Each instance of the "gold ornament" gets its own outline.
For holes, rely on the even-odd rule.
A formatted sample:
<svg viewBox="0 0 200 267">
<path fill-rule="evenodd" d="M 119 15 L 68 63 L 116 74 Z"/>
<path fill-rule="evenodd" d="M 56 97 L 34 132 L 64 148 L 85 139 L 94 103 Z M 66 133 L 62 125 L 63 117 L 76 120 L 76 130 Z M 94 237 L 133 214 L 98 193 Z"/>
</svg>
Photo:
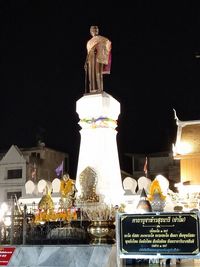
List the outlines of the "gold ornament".
<svg viewBox="0 0 200 267">
<path fill-rule="evenodd" d="M 80 176 L 79 181 L 80 179 L 81 194 L 78 200 L 78 202 L 99 202 L 99 197 L 96 193 L 97 175 L 94 169 L 90 167 L 86 167 L 81 173 Z"/>
</svg>

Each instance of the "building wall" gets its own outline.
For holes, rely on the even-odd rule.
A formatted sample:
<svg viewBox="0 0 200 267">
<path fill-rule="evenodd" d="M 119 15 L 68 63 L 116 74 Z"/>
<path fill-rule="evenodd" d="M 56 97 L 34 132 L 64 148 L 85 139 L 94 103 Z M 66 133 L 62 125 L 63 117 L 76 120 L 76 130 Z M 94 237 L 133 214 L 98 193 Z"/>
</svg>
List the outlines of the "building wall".
<svg viewBox="0 0 200 267">
<path fill-rule="evenodd" d="M 190 184 L 200 184 L 200 157 L 193 158 L 193 157 L 191 158 L 187 158 L 183 159 L 182 157 L 181 162 L 181 181 L 182 183 L 186 182 L 190 182 Z"/>
<path fill-rule="evenodd" d="M 16 146 L 11 146 L 11 147 L 0 161 L 0 202 L 7 200 L 8 193 L 10 196 L 10 192 L 16 192 L 19 196 L 20 194 L 22 195 L 24 191 L 24 185 L 26 181 L 26 161 Z M 9 172 L 15 171 L 16 170 L 21 170 L 21 175 L 17 177 L 16 178 L 12 176 L 12 179 L 9 179 Z"/>
<path fill-rule="evenodd" d="M 68 163 L 69 159 L 67 154 L 62 152 L 56 151 L 45 147 L 39 149 L 35 148 L 34 150 L 26 151 L 22 153 L 29 159 L 27 165 L 27 177 L 28 179 L 32 179 L 32 173 L 35 167 L 36 169 L 36 176 L 33 180 L 37 182 L 38 180 L 43 179 L 51 181 L 56 177 L 55 169 L 60 165 L 63 160 L 64 162 L 64 169 L 67 173 L 68 171 Z"/>
<path fill-rule="evenodd" d="M 0 161 L 0 203 L 7 201 L 8 197 L 15 193 L 19 197 L 25 194 L 25 185 L 26 181 L 31 180 L 34 182 L 37 182 L 42 179 L 52 181 L 56 176 L 55 170 L 61 163 L 63 160 L 66 164 L 66 169 L 64 165 L 64 170 L 68 173 L 68 156 L 66 153 L 58 151 L 45 147 L 37 147 L 33 148 L 21 149 L 14 145 L 12 145 L 8 151 L 4 155 Z M 34 177 L 32 174 L 35 167 L 36 169 L 36 174 Z M 13 176 L 16 172 L 17 169 L 17 177 Z"/>
<path fill-rule="evenodd" d="M 161 152 L 157 153 L 145 155 L 141 154 L 127 154 L 128 157 L 131 158 L 132 166 L 132 174 L 133 178 L 137 179 L 142 176 L 145 176 L 144 170 L 144 166 L 146 158 L 146 156 L 148 161 L 147 166 L 147 176 L 152 180 L 158 175 L 160 174 L 167 178 L 170 182 L 171 184 L 174 183 L 180 182 L 180 161 L 178 160 L 174 160 L 173 157 L 172 153 L 168 152 Z"/>
<path fill-rule="evenodd" d="M 198 120 L 185 121 L 181 121 L 177 118 L 176 117 L 176 122 L 178 127 L 177 130 L 176 142 L 173 148 L 174 156 L 175 160 L 180 160 L 181 170 L 181 182 L 184 183 L 188 182 L 191 184 L 200 184 L 200 121 Z"/>
</svg>

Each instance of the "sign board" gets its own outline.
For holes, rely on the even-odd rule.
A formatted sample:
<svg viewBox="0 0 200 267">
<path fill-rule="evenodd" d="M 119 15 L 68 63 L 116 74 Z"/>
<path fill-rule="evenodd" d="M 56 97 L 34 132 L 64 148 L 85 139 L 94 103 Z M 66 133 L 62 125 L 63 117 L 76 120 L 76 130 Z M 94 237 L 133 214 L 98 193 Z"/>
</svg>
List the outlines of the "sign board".
<svg viewBox="0 0 200 267">
<path fill-rule="evenodd" d="M 153 255 L 157 254 L 164 255 L 195 255 L 199 253 L 199 218 L 198 213 L 156 213 L 134 214 L 127 214 L 123 213 L 118 215 L 117 227 L 118 243 L 118 248 L 120 251 L 120 255 L 124 255 L 128 256 L 133 255 Z"/>
<path fill-rule="evenodd" d="M 1 247 L 0 245 L 0 266 L 7 266 L 14 252 L 15 248 L 13 247 Z"/>
</svg>

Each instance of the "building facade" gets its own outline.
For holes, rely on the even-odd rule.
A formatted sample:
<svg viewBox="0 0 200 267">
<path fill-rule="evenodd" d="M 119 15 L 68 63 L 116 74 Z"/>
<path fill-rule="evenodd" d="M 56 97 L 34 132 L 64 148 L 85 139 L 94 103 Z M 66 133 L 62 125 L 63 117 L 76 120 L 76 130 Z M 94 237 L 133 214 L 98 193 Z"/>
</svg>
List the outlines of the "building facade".
<svg viewBox="0 0 200 267">
<path fill-rule="evenodd" d="M 157 152 L 159 153 L 143 154 L 132 154 L 130 153 L 125 155 L 129 158 L 129 160 L 132 171 L 132 177 L 137 180 L 138 178 L 142 176 L 146 176 L 152 180 L 158 175 L 162 175 L 168 179 L 171 185 L 180 181 L 180 161 L 173 158 L 173 153 L 171 152 Z M 144 169 L 146 158 L 147 160 L 147 164 L 146 168 L 147 171 L 146 174 Z"/>
<path fill-rule="evenodd" d="M 8 151 L 0 154 L 0 203 L 9 200 L 13 194 L 18 198 L 24 194 L 25 187 L 24 186 L 27 181 L 31 180 L 36 183 L 40 180 L 43 179 L 51 181 L 57 176 L 55 170 L 63 161 L 63 171 L 68 172 L 69 166 L 69 159 L 68 154 L 47 147 L 43 144 L 36 147 L 26 148 L 19 148 L 15 145 L 12 145 Z"/>
<path fill-rule="evenodd" d="M 176 119 L 177 127 L 177 131 L 176 142 L 173 149 L 174 155 L 175 160 L 180 160 L 181 176 L 181 182 L 193 185 L 199 185 L 200 183 L 200 120 L 182 121 L 180 121 L 177 117 Z"/>
</svg>

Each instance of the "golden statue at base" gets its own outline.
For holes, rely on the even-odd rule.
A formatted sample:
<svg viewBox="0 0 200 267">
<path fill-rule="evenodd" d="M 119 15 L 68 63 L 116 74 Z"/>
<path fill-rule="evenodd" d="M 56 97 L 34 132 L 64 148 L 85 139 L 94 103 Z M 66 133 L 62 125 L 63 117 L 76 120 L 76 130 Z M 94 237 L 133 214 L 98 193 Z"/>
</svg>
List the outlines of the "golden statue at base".
<svg viewBox="0 0 200 267">
<path fill-rule="evenodd" d="M 50 190 L 49 190 L 48 186 L 46 186 L 43 193 L 44 194 L 38 204 L 38 211 L 35 215 L 34 217 L 34 221 L 36 224 L 39 223 L 48 221 L 52 220 L 49 218 L 53 218 L 54 220 L 54 203 L 52 199 Z"/>
<path fill-rule="evenodd" d="M 71 179 L 70 178 L 68 174 L 64 174 L 62 179 L 60 183 L 60 193 L 61 197 L 60 202 L 60 206 L 58 210 L 54 210 L 54 204 L 53 200 L 51 196 L 51 191 L 48 187 L 48 186 L 45 187 L 44 194 L 39 202 L 38 207 L 38 211 L 35 215 L 34 221 L 36 224 L 41 223 L 43 223 L 51 221 L 66 221 L 77 220 L 77 215 L 75 207 L 74 209 L 75 193 L 76 193 L 75 182 Z"/>
<path fill-rule="evenodd" d="M 157 179 L 153 179 L 155 180 L 151 183 L 149 196 L 148 199 L 150 202 L 152 209 L 152 211 L 157 212 L 161 212 L 163 211 L 165 206 L 165 202 L 166 196 L 163 195 L 159 182 Z"/>
<path fill-rule="evenodd" d="M 77 191 L 75 186 L 75 182 L 74 180 L 70 178 L 69 174 L 64 174 L 60 183 L 60 195 L 61 193 L 60 205 L 61 209 L 65 209 L 65 210 L 73 206 L 74 206 L 75 196 L 76 191 Z"/>
<path fill-rule="evenodd" d="M 151 183 L 150 190 L 150 191 L 148 199 L 151 201 L 156 197 L 154 196 L 158 194 L 159 196 L 160 194 L 160 198 L 163 200 L 165 200 L 166 196 L 164 196 L 161 190 L 161 188 L 158 180 L 156 179 Z"/>
<path fill-rule="evenodd" d="M 51 194 L 47 186 L 46 186 L 44 195 L 42 197 L 38 204 L 38 209 L 47 213 L 48 213 L 54 210 L 54 203 L 51 197 Z"/>
</svg>

